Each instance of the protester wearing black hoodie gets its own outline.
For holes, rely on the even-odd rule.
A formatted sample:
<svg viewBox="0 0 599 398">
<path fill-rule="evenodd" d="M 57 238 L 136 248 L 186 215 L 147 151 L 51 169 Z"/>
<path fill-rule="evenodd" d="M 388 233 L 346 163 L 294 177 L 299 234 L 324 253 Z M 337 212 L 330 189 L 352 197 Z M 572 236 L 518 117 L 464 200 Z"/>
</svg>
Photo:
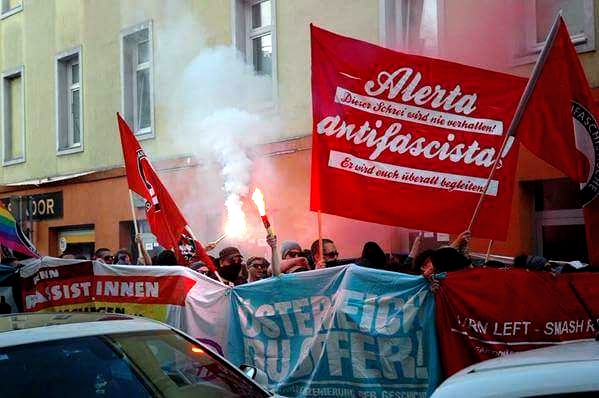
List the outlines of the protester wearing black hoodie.
<svg viewBox="0 0 599 398">
<path fill-rule="evenodd" d="M 358 260 L 358 264 L 365 267 L 384 270 L 387 268 L 387 257 L 385 253 L 382 249 L 377 243 L 371 241 L 365 243 L 362 252 L 360 259 Z"/>
</svg>

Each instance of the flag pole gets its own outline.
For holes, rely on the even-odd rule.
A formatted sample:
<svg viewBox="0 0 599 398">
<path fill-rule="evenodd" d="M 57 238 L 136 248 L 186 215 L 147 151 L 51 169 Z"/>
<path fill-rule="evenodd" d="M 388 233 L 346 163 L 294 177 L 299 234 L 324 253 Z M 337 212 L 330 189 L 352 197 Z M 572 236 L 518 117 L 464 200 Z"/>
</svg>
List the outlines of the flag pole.
<svg viewBox="0 0 599 398">
<path fill-rule="evenodd" d="M 502 144 L 500 150 L 486 181 L 485 185 L 471 219 L 468 230 L 471 230 L 480 210 L 482 203 L 490 184 L 493 175 L 501 158 L 505 156 L 513 143 L 516 130 L 522 118 L 525 109 L 540 75 L 542 68 L 545 63 L 559 27 L 559 23 L 562 17 L 562 11 L 560 10 L 557 15 L 549 32 L 542 50 L 533 68 L 532 72 L 525 89 L 521 97 L 518 105 Z"/>
<path fill-rule="evenodd" d="M 485 263 L 489 261 L 490 255 L 491 250 L 494 242 L 494 240 L 490 240 L 488 246 L 485 258 Z"/>
<path fill-rule="evenodd" d="M 133 222 L 134 226 L 135 235 L 136 237 L 139 235 L 139 231 L 137 221 L 133 199 L 133 193 L 131 189 L 129 189 L 129 196 Z M 138 251 L 138 256 L 142 254 L 141 245 L 141 243 L 136 241 L 138 240 L 136 239 L 135 238 L 136 242 Z"/>
<path fill-rule="evenodd" d="M 321 212 L 319 209 L 317 213 L 318 233 L 318 243 L 320 256 L 321 260 L 324 260 L 322 233 L 322 221 Z"/>
</svg>

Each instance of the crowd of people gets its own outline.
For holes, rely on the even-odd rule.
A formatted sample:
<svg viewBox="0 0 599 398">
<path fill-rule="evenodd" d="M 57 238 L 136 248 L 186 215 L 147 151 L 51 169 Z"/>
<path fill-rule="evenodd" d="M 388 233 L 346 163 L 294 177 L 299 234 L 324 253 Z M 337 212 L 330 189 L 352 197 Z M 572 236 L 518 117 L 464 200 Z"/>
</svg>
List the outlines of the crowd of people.
<svg viewBox="0 0 599 398">
<path fill-rule="evenodd" d="M 259 256 L 251 256 L 244 261 L 245 257 L 237 247 L 227 247 L 219 251 L 217 256 L 210 256 L 218 274 L 211 271 L 207 264 L 199 261 L 190 265 L 192 269 L 232 286 L 252 282 L 270 277 L 275 271 L 272 266 L 276 263 L 280 273 L 292 273 L 332 267 L 352 263 L 369 268 L 399 272 L 415 275 L 421 275 L 433 281 L 436 274 L 455 271 L 480 266 L 502 268 L 506 267 L 523 268 L 535 271 L 549 271 L 555 273 L 573 271 L 582 268 L 565 262 L 552 262 L 540 256 L 519 255 L 508 263 L 495 260 L 481 260 L 470 256 L 469 243 L 472 235 L 466 230 L 449 245 L 423 250 L 422 236 L 416 237 L 408 255 L 387 254 L 376 242 L 369 241 L 364 244 L 360 258 L 342 258 L 333 240 L 328 238 L 314 241 L 309 249 L 303 249 L 298 242 L 289 240 L 282 241 L 280 245 L 280 258 L 274 258 L 278 242 L 277 237 L 269 234 L 266 239 L 274 255 L 269 259 Z M 131 252 L 123 248 L 114 252 L 104 247 L 97 249 L 93 255 L 93 260 L 109 264 L 134 265 L 177 265 L 177 257 L 172 250 L 163 250 L 152 258 L 143 246 L 141 235 L 137 235 L 134 240 L 141 253 L 136 262 Z M 18 259 L 4 255 L 1 260 L 2 264 L 14 266 L 18 265 Z M 64 253 L 59 257 L 67 259 L 88 259 L 84 256 L 78 256 L 68 253 Z M 216 249 L 216 244 L 207 244 L 206 249 L 210 254 Z"/>
</svg>

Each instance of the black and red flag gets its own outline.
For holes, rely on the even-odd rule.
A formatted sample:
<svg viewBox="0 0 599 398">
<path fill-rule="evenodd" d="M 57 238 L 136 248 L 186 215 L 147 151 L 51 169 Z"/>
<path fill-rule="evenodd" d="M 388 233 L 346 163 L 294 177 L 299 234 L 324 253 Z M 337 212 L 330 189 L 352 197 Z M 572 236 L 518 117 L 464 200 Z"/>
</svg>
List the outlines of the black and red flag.
<svg viewBox="0 0 599 398">
<path fill-rule="evenodd" d="M 517 136 L 528 150 L 580 184 L 580 203 L 583 207 L 590 264 L 599 264 L 599 245 L 595 243 L 599 238 L 599 201 L 595 199 L 599 193 L 599 129 L 596 118 L 599 113 L 599 107 L 594 99 L 582 65 L 562 17 L 558 16 L 549 34 L 532 76 L 529 93 L 530 97 L 523 110 L 523 114 L 517 130 Z"/>
<path fill-rule="evenodd" d="M 119 114 L 117 114 L 119 128 L 129 189 L 144 198 L 147 217 L 152 232 L 162 246 L 175 252 L 179 264 L 189 265 L 197 261 L 203 261 L 212 271 L 217 271 L 201 243 L 196 240 L 187 222 L 155 171 L 147 156 L 127 124 Z"/>
</svg>

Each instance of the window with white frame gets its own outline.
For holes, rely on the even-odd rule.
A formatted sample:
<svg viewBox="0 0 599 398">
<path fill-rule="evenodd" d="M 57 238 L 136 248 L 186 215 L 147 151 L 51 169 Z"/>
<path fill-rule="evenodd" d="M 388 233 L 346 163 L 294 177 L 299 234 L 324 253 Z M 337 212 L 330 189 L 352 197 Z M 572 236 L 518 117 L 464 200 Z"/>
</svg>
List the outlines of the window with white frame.
<svg viewBox="0 0 599 398">
<path fill-rule="evenodd" d="M 16 69 L 4 72 L 2 75 L 2 116 L 3 146 L 3 165 L 7 165 L 24 162 L 25 156 L 24 101 L 23 68 L 21 67 Z"/>
<path fill-rule="evenodd" d="M 440 6 L 439 0 L 380 0 L 380 33 L 382 44 L 386 47 L 400 51 L 429 55 L 437 55 L 439 51 L 438 47 Z"/>
<path fill-rule="evenodd" d="M 122 31 L 122 69 L 123 91 L 123 115 L 131 126 L 135 134 L 143 138 L 152 137 L 154 133 L 153 122 L 154 107 L 153 98 L 153 59 L 152 26 L 150 21 Z"/>
<path fill-rule="evenodd" d="M 535 59 L 536 54 L 540 52 L 544 44 L 546 36 L 550 29 L 558 12 L 561 11 L 568 28 L 572 41 L 579 53 L 595 50 L 595 13 L 593 0 L 535 0 L 519 4 L 524 8 L 524 21 L 520 25 L 519 37 L 516 50 L 517 57 L 524 61 L 531 61 Z"/>
<path fill-rule="evenodd" d="M 245 57 L 247 63 L 252 65 L 256 73 L 264 75 L 274 76 L 275 66 L 275 0 L 234 0 L 235 32 L 234 40 L 237 48 Z"/>
<path fill-rule="evenodd" d="M 57 98 L 56 104 L 57 136 L 57 149 L 60 154 L 78 152 L 83 150 L 82 135 L 83 131 L 82 126 L 82 95 L 81 74 L 80 49 L 76 49 L 58 55 L 56 64 L 57 82 L 56 94 Z"/>
<path fill-rule="evenodd" d="M 22 0 L 1 0 L 1 10 L 0 19 L 3 19 L 18 12 L 22 11 Z"/>
</svg>

